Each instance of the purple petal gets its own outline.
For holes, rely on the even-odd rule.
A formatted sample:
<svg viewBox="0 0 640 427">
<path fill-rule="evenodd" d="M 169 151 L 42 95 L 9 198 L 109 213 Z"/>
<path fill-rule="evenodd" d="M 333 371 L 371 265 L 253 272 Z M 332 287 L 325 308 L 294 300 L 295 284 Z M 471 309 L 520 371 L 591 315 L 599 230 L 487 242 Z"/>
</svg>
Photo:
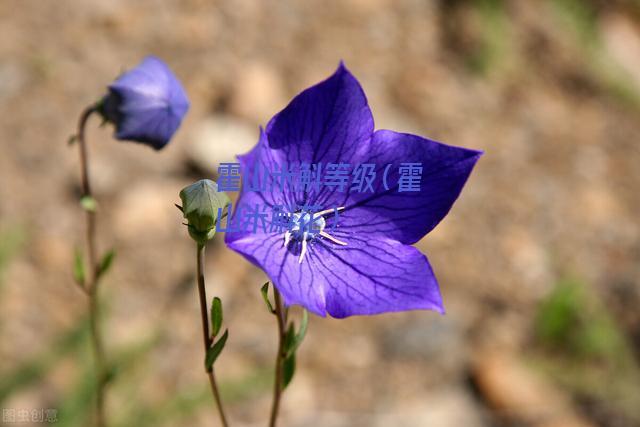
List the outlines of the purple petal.
<svg viewBox="0 0 640 427">
<path fill-rule="evenodd" d="M 318 272 L 313 270 L 309 262 L 298 263 L 298 257 L 288 249 L 284 247 L 284 240 L 282 235 L 246 234 L 240 238 L 240 233 L 226 233 L 225 241 L 228 246 L 241 254 L 252 263 L 263 270 L 281 293 L 287 305 L 298 304 L 303 306 L 310 311 L 321 316 L 326 316 L 326 306 L 324 292 L 324 287 Z"/>
<path fill-rule="evenodd" d="M 361 238 L 353 238 L 348 241 L 348 246 L 337 246 L 330 242 L 322 241 L 323 246 L 322 250 L 310 251 L 311 262 L 317 272 L 325 278 L 325 294 L 327 310 L 332 317 L 341 318 L 353 315 L 366 315 L 420 309 L 432 310 L 444 313 L 440 291 L 434 274 L 426 257 L 415 248 L 390 239 L 368 239 L 365 235 Z"/>
<path fill-rule="evenodd" d="M 241 169 L 243 178 L 245 181 L 242 186 L 242 190 L 237 204 L 252 207 L 258 204 L 272 208 L 277 205 L 295 208 L 296 203 L 295 196 L 291 190 L 285 186 L 282 190 L 278 187 L 271 172 L 282 167 L 281 159 L 277 152 L 269 148 L 266 135 L 264 131 L 260 128 L 260 136 L 258 142 L 251 151 L 243 155 L 237 156 Z M 261 191 L 248 189 L 247 181 L 253 181 L 253 175 L 257 172 L 259 184 L 264 185 L 267 190 Z"/>
<path fill-rule="evenodd" d="M 351 235 L 383 236 L 395 239 L 406 244 L 415 243 L 435 227 L 446 215 L 459 195 L 473 168 L 483 152 L 474 150 L 451 146 L 414 135 L 399 133 L 387 130 L 379 130 L 373 135 L 368 156 L 361 163 L 376 163 L 379 175 L 383 175 L 385 167 L 390 164 L 387 180 L 390 190 L 385 190 L 382 176 L 377 176 L 373 193 L 324 193 L 315 203 L 319 205 L 330 207 L 347 206 L 338 218 L 339 230 L 336 237 L 347 238 Z M 401 163 L 421 163 L 423 169 L 419 192 L 399 192 L 397 184 L 399 177 L 398 169 Z"/>
<path fill-rule="evenodd" d="M 281 162 L 294 163 L 321 163 L 335 162 L 339 159 L 350 159 L 360 150 L 366 150 L 374 128 L 373 118 L 364 93 L 359 83 L 341 62 L 335 73 L 326 80 L 305 90 L 294 98 L 288 106 L 274 117 L 267 126 L 266 131 L 270 148 L 277 150 Z"/>
<path fill-rule="evenodd" d="M 246 235 L 239 239 L 228 233 L 226 237 L 227 244 L 257 266 L 263 269 L 283 296 L 286 305 L 300 304 L 315 314 L 325 316 L 327 312 L 333 317 L 340 318 L 356 315 L 370 315 L 379 313 L 423 309 L 433 310 L 444 313 L 443 306 L 437 282 L 426 257 L 415 248 L 390 239 L 369 239 L 357 237 L 350 240 L 347 246 L 337 246 L 331 242 L 320 238 L 311 241 L 303 262 L 299 263 L 300 244 L 284 248 L 282 235 Z"/>
</svg>

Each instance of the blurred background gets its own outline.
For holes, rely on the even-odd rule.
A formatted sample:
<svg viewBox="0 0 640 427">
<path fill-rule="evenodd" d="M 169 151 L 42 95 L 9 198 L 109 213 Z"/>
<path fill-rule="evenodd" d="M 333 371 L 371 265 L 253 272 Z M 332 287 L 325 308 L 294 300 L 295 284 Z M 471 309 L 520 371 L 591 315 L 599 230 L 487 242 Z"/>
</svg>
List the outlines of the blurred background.
<svg viewBox="0 0 640 427">
<path fill-rule="evenodd" d="M 623 427 L 640 425 L 640 191 L 640 0 L 362 0 L 256 1 L 188 0 L 94 1 L 0 0 L 0 408 L 7 410 L 55 409 L 59 426 L 90 426 L 92 406 L 92 365 L 86 322 L 86 300 L 72 282 L 73 248 L 81 247 L 84 222 L 79 203 L 78 148 L 66 146 L 81 110 L 104 93 L 106 85 L 149 53 L 163 58 L 183 81 L 193 106 L 175 140 L 160 154 L 140 145 L 115 142 L 95 118 L 88 131 L 94 192 L 100 205 L 99 246 L 118 250 L 113 269 L 101 285 L 108 356 L 116 372 L 107 397 L 111 427 L 218 425 L 202 364 L 200 321 L 194 274 L 194 247 L 174 206 L 181 188 L 202 177 L 214 178 L 218 164 L 248 150 L 258 138 L 258 129 L 297 92 L 331 75 L 342 58 L 364 86 L 378 127 L 419 134 L 448 143 L 486 151 L 449 216 L 417 246 L 428 255 L 442 287 L 447 314 L 416 312 L 339 320 L 312 318 L 308 335 L 299 352 L 297 375 L 284 397 L 281 426 L 574 427 Z M 207 255 L 208 292 L 222 297 L 231 338 L 216 367 L 234 426 L 265 426 L 270 403 L 273 359 L 276 351 L 276 320 L 266 312 L 258 289 L 268 279 L 238 255 L 226 249 L 219 235 Z"/>
</svg>

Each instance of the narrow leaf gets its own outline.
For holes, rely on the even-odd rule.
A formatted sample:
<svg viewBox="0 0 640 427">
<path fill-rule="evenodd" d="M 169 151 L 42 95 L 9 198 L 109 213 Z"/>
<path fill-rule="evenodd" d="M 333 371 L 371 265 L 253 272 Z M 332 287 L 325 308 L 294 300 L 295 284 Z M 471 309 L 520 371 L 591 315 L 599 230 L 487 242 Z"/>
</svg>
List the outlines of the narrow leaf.
<svg viewBox="0 0 640 427">
<path fill-rule="evenodd" d="M 210 372 L 216 360 L 222 351 L 226 343 L 228 336 L 228 330 L 225 330 L 224 334 L 221 337 L 215 344 L 208 349 L 206 354 L 205 361 L 205 365 L 207 372 Z"/>
<path fill-rule="evenodd" d="M 306 309 L 303 309 L 302 318 L 300 328 L 295 336 L 294 341 L 292 344 L 291 353 L 295 353 L 304 339 L 307 331 L 308 323 L 308 313 Z"/>
<path fill-rule="evenodd" d="M 295 353 L 293 353 L 284 360 L 283 365 L 283 389 L 285 389 L 290 383 L 295 373 L 296 363 Z"/>
<path fill-rule="evenodd" d="M 72 146 L 73 145 L 77 142 L 78 138 L 76 134 L 69 136 L 68 140 L 67 141 L 68 146 Z"/>
<path fill-rule="evenodd" d="M 177 208 L 182 212 L 184 212 L 182 206 L 178 205 L 179 204 L 175 204 L 173 205 Z"/>
<path fill-rule="evenodd" d="M 289 325 L 285 334 L 284 341 L 284 349 L 285 357 L 288 357 L 292 352 L 293 347 L 295 342 L 295 327 L 294 322 L 290 322 Z"/>
<path fill-rule="evenodd" d="M 269 292 L 269 282 L 267 282 L 262 286 L 261 291 L 261 293 L 267 307 L 270 313 L 275 314 L 275 311 L 269 299 L 268 290 Z"/>
<path fill-rule="evenodd" d="M 223 315 L 222 304 L 220 298 L 214 297 L 212 302 L 211 309 L 211 318 L 212 336 L 215 337 L 220 331 L 223 320 Z"/>
<path fill-rule="evenodd" d="M 85 280 L 85 275 L 84 262 L 82 254 L 80 250 L 76 249 L 74 257 L 74 265 L 73 272 L 75 280 L 79 285 L 84 286 Z"/>
<path fill-rule="evenodd" d="M 95 199 L 93 197 L 89 196 L 83 196 L 80 200 L 80 204 L 84 210 L 91 212 L 95 212 L 97 207 L 97 203 Z"/>
<path fill-rule="evenodd" d="M 103 274 L 107 272 L 111 266 L 114 258 L 115 256 L 115 250 L 111 249 L 104 255 L 102 259 L 98 268 L 97 274 L 97 278 L 100 278 Z"/>
<path fill-rule="evenodd" d="M 296 334 L 295 330 L 295 326 L 293 322 L 290 323 L 287 331 L 285 337 L 284 345 L 285 357 L 289 357 L 295 353 L 303 341 L 307 331 L 308 323 L 308 312 L 303 309 L 302 318 L 300 328 Z"/>
</svg>

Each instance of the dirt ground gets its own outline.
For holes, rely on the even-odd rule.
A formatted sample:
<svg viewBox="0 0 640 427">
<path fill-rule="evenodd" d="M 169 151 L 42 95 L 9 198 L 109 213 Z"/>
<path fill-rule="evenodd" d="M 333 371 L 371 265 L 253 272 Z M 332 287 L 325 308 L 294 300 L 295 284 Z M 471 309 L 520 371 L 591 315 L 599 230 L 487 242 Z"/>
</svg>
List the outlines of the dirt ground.
<svg viewBox="0 0 640 427">
<path fill-rule="evenodd" d="M 77 147 L 66 145 L 82 109 L 103 95 L 106 85 L 149 53 L 163 58 L 183 81 L 192 107 L 175 139 L 161 152 L 111 139 L 112 129 L 92 122 L 88 133 L 94 191 L 99 204 L 99 246 L 118 251 L 113 269 L 102 285 L 107 351 L 117 369 L 108 397 L 110 426 L 206 426 L 216 422 L 203 370 L 193 247 L 175 207 L 180 189 L 202 177 L 214 178 L 218 162 L 231 161 L 257 141 L 258 130 L 299 91 L 331 74 L 341 59 L 361 81 L 376 119 L 376 127 L 420 134 L 447 143 L 486 151 L 450 215 L 417 246 L 427 254 L 441 283 L 447 314 L 416 312 L 339 320 L 311 318 L 308 336 L 299 352 L 297 375 L 284 397 L 281 426 L 393 427 L 586 426 L 623 427 L 640 425 L 640 231 L 640 5 L 637 1 L 559 0 L 428 0 L 268 1 L 142 0 L 138 1 L 0 0 L 0 407 L 4 410 L 56 409 L 59 425 L 86 426 L 91 418 L 91 360 L 85 331 L 86 301 L 71 280 L 74 248 L 82 246 L 83 217 L 77 201 L 80 193 Z M 268 278 L 226 247 L 219 235 L 207 252 L 208 292 L 222 297 L 231 339 L 216 365 L 234 426 L 265 426 L 270 403 L 272 365 L 276 347 L 276 323 L 265 309 L 258 289 Z"/>
</svg>

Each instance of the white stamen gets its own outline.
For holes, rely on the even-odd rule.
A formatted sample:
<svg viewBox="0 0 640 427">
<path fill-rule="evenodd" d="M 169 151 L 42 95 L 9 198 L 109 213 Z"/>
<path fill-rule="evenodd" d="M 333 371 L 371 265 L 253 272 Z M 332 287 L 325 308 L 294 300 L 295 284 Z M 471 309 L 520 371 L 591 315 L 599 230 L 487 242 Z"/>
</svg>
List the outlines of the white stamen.
<svg viewBox="0 0 640 427">
<path fill-rule="evenodd" d="M 309 241 L 314 239 L 318 234 L 338 245 L 346 246 L 348 244 L 336 238 L 324 231 L 326 225 L 326 221 L 322 216 L 328 214 L 337 212 L 345 209 L 345 207 L 337 207 L 339 208 L 329 209 L 314 213 L 306 212 L 298 212 L 290 214 L 293 221 L 294 226 L 284 233 L 284 247 L 286 248 L 293 240 L 301 242 L 301 251 L 299 257 L 300 264 L 307 252 Z M 312 231 L 305 231 L 307 227 L 311 227 Z"/>
<path fill-rule="evenodd" d="M 325 214 L 332 213 L 338 211 L 344 210 L 346 208 L 344 207 L 338 207 L 334 209 L 334 208 L 324 210 L 324 211 L 317 212 L 313 214 L 314 218 L 320 216 L 327 215 Z"/>
<path fill-rule="evenodd" d="M 348 244 L 345 242 L 341 241 L 330 235 L 324 231 L 322 231 L 318 234 L 333 242 L 340 245 L 346 246 Z"/>
<path fill-rule="evenodd" d="M 307 242 L 306 238 L 302 240 L 302 247 L 299 259 L 299 263 L 301 264 L 304 256 L 306 254 L 307 248 Z"/>
</svg>

